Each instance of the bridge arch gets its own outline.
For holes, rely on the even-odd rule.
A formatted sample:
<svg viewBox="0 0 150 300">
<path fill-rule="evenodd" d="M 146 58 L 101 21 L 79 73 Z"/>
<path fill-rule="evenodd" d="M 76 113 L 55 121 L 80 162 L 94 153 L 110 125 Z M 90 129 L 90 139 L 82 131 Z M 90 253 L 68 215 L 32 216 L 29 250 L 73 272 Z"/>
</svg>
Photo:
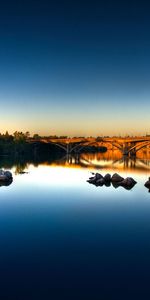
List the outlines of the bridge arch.
<svg viewBox="0 0 150 300">
<path fill-rule="evenodd" d="M 64 146 L 64 145 L 56 143 L 50 143 L 64 150 L 65 151 L 67 151 L 67 147 Z"/>
<path fill-rule="evenodd" d="M 106 146 L 104 145 L 111 144 L 109 145 L 113 146 L 122 152 L 122 146 L 118 143 L 109 141 L 105 141 L 101 140 L 102 141 L 92 141 L 90 142 L 84 141 L 73 147 L 72 146 L 71 152 L 77 149 L 79 150 L 77 151 L 80 151 L 87 146 L 94 145 L 100 146 L 101 145 Z"/>
<path fill-rule="evenodd" d="M 135 145 L 128 150 L 128 154 L 132 153 L 134 151 L 136 153 L 140 150 L 148 146 L 150 146 L 150 141 L 146 141 L 148 142 L 142 142 Z"/>
</svg>

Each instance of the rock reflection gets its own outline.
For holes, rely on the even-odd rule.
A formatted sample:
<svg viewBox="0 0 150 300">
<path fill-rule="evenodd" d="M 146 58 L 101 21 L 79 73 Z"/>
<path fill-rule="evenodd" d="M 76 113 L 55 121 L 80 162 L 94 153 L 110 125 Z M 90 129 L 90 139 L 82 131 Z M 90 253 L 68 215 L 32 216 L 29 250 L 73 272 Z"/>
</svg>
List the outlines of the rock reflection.
<svg viewBox="0 0 150 300">
<path fill-rule="evenodd" d="M 145 185 L 145 186 L 148 190 L 149 193 L 150 191 L 150 176 L 148 180 L 149 181 L 146 181 L 144 185 Z"/>
<path fill-rule="evenodd" d="M 14 179 L 11 179 L 7 181 L 2 181 L 4 182 L 0 181 L 0 187 L 6 186 L 10 186 L 12 184 L 13 180 Z"/>
</svg>

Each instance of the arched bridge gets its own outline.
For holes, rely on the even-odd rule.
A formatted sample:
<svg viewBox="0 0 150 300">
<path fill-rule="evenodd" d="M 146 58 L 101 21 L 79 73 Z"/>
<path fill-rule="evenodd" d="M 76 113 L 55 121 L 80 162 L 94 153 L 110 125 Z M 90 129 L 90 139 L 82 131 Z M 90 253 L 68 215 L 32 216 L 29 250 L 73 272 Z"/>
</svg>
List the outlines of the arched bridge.
<svg viewBox="0 0 150 300">
<path fill-rule="evenodd" d="M 124 138 L 115 138 L 117 137 L 109 138 L 100 138 L 102 137 L 94 138 L 93 137 L 87 138 L 41 138 L 43 137 L 36 139 L 30 138 L 26 141 L 30 143 L 36 143 L 34 144 L 41 143 L 53 144 L 56 146 L 62 149 L 68 154 L 74 153 L 78 153 L 84 148 L 88 146 L 93 146 L 98 147 L 105 146 L 110 149 L 112 150 L 114 149 L 118 149 L 122 154 L 123 155 L 132 156 L 136 156 L 136 153 L 140 150 L 144 148 L 146 148 L 150 149 L 150 137 L 146 137 Z"/>
</svg>

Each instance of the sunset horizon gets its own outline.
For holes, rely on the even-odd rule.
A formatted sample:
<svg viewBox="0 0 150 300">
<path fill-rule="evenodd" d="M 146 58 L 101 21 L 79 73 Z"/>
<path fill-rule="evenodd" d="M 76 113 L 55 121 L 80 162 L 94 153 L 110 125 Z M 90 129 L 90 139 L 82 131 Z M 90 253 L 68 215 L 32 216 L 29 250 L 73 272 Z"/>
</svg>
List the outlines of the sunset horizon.
<svg viewBox="0 0 150 300">
<path fill-rule="evenodd" d="M 81 134 L 81 132 L 78 134 L 67 134 L 67 132 L 61 132 L 58 134 L 54 130 L 53 132 L 49 130 L 50 131 L 44 132 L 44 131 L 40 133 L 40 131 L 31 131 L 31 133 L 28 129 L 24 130 L 20 130 L 22 129 L 16 127 L 16 130 L 10 130 L 10 131 L 6 128 L 5 130 L 0 132 L 0 135 L 14 135 L 16 131 L 24 134 L 29 133 L 29 137 L 34 137 L 34 134 L 36 137 L 36 135 L 40 137 L 62 137 L 71 138 L 78 137 L 76 138 L 82 137 L 86 138 L 91 137 L 97 138 L 98 137 L 116 137 L 120 138 L 133 137 L 141 137 L 150 136 L 150 132 L 148 131 L 144 133 L 145 132 L 138 133 L 138 131 L 136 135 L 136 131 L 135 133 L 129 132 L 131 133 L 125 132 L 121 134 L 120 133 L 112 134 L 107 134 L 107 131 L 106 134 L 102 131 L 100 131 L 101 134 L 85 134 Z"/>
<path fill-rule="evenodd" d="M 122 6 L 119 2 L 100 3 L 96 2 L 92 5 L 88 0 L 86 6 L 78 1 L 73 6 L 67 1 L 57 3 L 46 1 L 42 2 L 32 0 L 28 8 L 28 1 L 22 5 L 15 1 L 8 6 L 3 2 L 0 12 L 0 77 L 1 83 L 0 88 L 1 110 L 0 131 L 4 132 L 7 130 L 12 132 L 17 130 L 35 132 L 46 135 L 50 132 L 57 135 L 106 135 L 145 134 L 150 131 L 149 114 L 150 87 L 149 82 L 150 45 L 149 40 L 149 14 L 144 5 L 130 3 Z"/>
</svg>

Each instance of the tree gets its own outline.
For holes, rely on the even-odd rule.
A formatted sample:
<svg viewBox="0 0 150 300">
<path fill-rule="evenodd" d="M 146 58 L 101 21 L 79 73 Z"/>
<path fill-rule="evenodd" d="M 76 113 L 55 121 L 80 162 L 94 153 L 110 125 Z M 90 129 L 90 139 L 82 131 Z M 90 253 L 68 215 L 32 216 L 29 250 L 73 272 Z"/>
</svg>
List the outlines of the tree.
<svg viewBox="0 0 150 300">
<path fill-rule="evenodd" d="M 18 143 L 21 143 L 25 141 L 26 139 L 26 137 L 24 133 L 22 132 L 15 131 L 14 134 L 14 141 Z"/>
<path fill-rule="evenodd" d="M 30 135 L 29 131 L 26 131 L 25 136 L 27 140 L 30 136 Z"/>
<path fill-rule="evenodd" d="M 33 137 L 33 139 L 39 139 L 41 137 L 37 134 L 34 134 Z"/>
</svg>

